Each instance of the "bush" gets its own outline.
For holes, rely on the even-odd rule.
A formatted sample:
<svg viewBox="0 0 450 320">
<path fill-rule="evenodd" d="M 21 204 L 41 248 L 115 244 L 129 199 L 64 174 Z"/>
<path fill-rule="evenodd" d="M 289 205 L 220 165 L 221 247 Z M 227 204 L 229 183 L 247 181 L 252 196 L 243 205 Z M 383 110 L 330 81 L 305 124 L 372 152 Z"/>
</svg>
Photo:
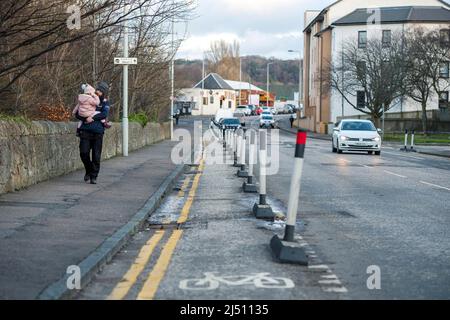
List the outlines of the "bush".
<svg viewBox="0 0 450 320">
<path fill-rule="evenodd" d="M 143 112 L 138 113 L 129 115 L 129 121 L 131 122 L 135 122 L 140 123 L 142 127 L 145 127 L 149 121 L 149 119 L 147 115 Z"/>
<path fill-rule="evenodd" d="M 27 125 L 31 123 L 31 120 L 28 118 L 24 116 L 15 116 L 0 114 L 0 121 L 8 121 L 20 123 L 24 124 L 28 124 Z"/>
</svg>

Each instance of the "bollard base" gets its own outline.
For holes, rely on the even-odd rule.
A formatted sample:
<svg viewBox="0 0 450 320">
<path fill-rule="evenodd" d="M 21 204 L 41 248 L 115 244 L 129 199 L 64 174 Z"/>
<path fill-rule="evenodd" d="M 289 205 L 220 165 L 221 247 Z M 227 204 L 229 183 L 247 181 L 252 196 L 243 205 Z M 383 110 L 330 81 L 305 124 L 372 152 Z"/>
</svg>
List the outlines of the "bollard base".
<svg viewBox="0 0 450 320">
<path fill-rule="evenodd" d="M 243 178 L 248 178 L 249 176 L 248 171 L 244 169 L 245 170 L 240 169 L 242 170 L 238 170 L 237 175 L 238 177 Z"/>
<path fill-rule="evenodd" d="M 246 193 L 258 193 L 256 184 L 252 184 L 247 182 L 244 182 L 243 185 L 243 191 Z"/>
<path fill-rule="evenodd" d="M 297 264 L 307 266 L 308 264 L 308 259 L 303 248 L 296 242 L 287 242 L 280 239 L 278 235 L 275 235 L 271 240 L 270 245 L 272 252 L 276 258 L 280 263 L 284 263 Z"/>
<path fill-rule="evenodd" d="M 268 220 L 270 219 L 274 219 L 275 216 L 271 207 L 269 206 L 271 205 L 261 205 L 257 203 L 256 203 L 253 208 L 253 212 L 257 219 L 264 219 Z"/>
</svg>

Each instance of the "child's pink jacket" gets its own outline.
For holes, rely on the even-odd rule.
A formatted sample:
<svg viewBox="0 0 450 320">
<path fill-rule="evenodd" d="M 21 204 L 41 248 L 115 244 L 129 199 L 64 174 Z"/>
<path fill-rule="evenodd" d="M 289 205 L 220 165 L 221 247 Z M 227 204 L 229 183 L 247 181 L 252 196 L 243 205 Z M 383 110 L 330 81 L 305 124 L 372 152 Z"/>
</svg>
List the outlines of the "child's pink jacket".
<svg viewBox="0 0 450 320">
<path fill-rule="evenodd" d="M 95 90 L 93 87 L 89 86 L 87 90 L 86 89 L 87 94 L 80 94 L 78 97 L 78 103 L 74 110 L 73 109 L 73 114 L 79 113 L 78 114 L 82 117 L 91 117 L 95 115 L 97 106 L 99 106 L 100 102 L 99 96 L 95 95 Z"/>
</svg>

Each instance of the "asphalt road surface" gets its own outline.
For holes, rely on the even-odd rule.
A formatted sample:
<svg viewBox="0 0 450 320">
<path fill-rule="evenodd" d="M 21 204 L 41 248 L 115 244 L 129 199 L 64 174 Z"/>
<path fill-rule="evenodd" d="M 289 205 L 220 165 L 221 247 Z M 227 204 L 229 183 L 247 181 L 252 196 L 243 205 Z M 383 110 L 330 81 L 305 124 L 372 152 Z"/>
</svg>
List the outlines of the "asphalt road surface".
<svg viewBox="0 0 450 320">
<path fill-rule="evenodd" d="M 307 145 L 298 216 L 297 238 L 309 255 L 309 267 L 280 264 L 273 259 L 268 244 L 274 232 L 282 234 L 284 229 L 253 218 L 251 209 L 258 195 L 242 193 L 242 179 L 235 177 L 236 169 L 228 164 L 209 164 L 210 152 L 206 152 L 200 166 L 190 167 L 160 208 L 152 215 L 147 226 L 99 273 L 94 281 L 78 295 L 78 299 L 407 299 L 450 299 L 450 171 L 450 160 L 431 156 L 404 154 L 394 149 L 384 148 L 381 157 L 359 153 L 332 154 L 331 142 L 309 139 Z M 275 212 L 286 213 L 295 145 L 295 135 L 280 131 L 279 152 L 279 171 L 268 178 L 268 199 Z M 380 289 L 369 289 L 367 285 L 369 267 L 380 271 Z M 249 118 L 246 126 L 257 127 L 257 118 Z M 182 119 L 180 123 L 184 128 L 192 124 L 192 119 Z M 279 116 L 280 125 L 286 125 L 287 116 Z M 204 127 L 210 124 L 204 119 Z M 228 153 L 227 161 L 232 161 Z"/>
</svg>

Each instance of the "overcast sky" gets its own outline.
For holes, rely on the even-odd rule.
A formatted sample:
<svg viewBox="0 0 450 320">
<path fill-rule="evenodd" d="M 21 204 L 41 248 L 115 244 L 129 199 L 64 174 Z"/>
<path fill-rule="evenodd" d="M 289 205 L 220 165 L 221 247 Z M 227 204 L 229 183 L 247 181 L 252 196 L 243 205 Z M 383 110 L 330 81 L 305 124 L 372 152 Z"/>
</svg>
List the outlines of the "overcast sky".
<svg viewBox="0 0 450 320">
<path fill-rule="evenodd" d="M 241 44 L 241 55 L 260 55 L 268 57 L 272 56 L 283 59 L 295 59 L 298 55 L 286 52 L 290 49 L 299 51 L 302 47 L 301 38 L 304 11 L 308 9 L 320 10 L 334 0 L 211 0 L 198 0 L 198 5 L 195 19 L 189 23 L 187 38 L 180 49 L 176 58 L 201 59 L 203 52 L 208 50 L 211 41 L 222 39 L 230 41 L 237 39 Z"/>
</svg>

